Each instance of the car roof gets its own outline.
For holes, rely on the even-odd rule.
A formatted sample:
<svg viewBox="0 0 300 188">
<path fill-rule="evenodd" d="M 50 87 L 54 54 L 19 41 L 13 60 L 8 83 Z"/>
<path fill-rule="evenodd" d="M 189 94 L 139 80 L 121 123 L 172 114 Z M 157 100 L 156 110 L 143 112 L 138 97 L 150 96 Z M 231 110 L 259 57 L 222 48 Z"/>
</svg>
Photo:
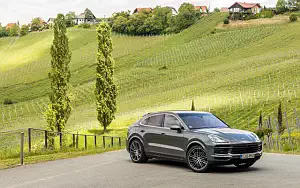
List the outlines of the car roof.
<svg viewBox="0 0 300 188">
<path fill-rule="evenodd" d="M 167 111 L 153 112 L 146 114 L 145 113 L 145 117 L 147 115 L 151 115 L 163 113 L 169 113 L 178 114 L 189 113 L 193 114 L 197 113 L 206 114 L 212 114 L 208 112 L 197 111 L 193 111 L 181 110 L 173 110 L 171 111 Z"/>
</svg>

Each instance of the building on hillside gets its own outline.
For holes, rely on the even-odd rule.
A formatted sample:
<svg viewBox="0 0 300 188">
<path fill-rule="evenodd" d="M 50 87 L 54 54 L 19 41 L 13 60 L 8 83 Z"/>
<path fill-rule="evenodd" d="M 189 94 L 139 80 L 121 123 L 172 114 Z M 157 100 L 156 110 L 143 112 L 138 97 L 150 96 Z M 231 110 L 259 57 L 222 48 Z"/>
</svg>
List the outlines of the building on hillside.
<svg viewBox="0 0 300 188">
<path fill-rule="evenodd" d="M 41 17 L 39 17 L 40 23 L 40 25 L 47 25 L 47 21 L 46 23 Z"/>
<path fill-rule="evenodd" d="M 235 3 L 231 6 L 229 8 L 229 12 L 230 14 L 235 13 L 252 14 L 257 14 L 261 12 L 261 7 L 259 3 L 247 3 L 237 2 Z"/>
<path fill-rule="evenodd" d="M 54 23 L 55 18 L 49 18 L 47 22 L 48 25 L 53 25 Z"/>
<path fill-rule="evenodd" d="M 177 15 L 178 13 L 178 12 L 174 7 L 168 6 L 167 7 L 167 8 L 172 9 L 172 13 L 173 15 Z"/>
<path fill-rule="evenodd" d="M 17 24 L 15 23 L 8 23 L 6 26 L 6 30 L 12 29 L 11 28 L 15 25 Z"/>
<path fill-rule="evenodd" d="M 74 18 L 73 17 L 74 23 L 75 25 L 79 25 L 85 23 L 92 24 L 96 24 L 97 22 L 96 16 L 88 9 L 85 9 L 84 13 L 82 13 L 78 15 Z"/>
<path fill-rule="evenodd" d="M 222 7 L 220 10 L 220 12 L 227 13 L 229 12 L 229 9 L 226 7 Z"/>
<path fill-rule="evenodd" d="M 204 14 L 208 13 L 208 9 L 207 6 L 194 6 L 196 11 L 200 11 L 202 13 L 206 13 Z"/>
<path fill-rule="evenodd" d="M 149 13 L 153 11 L 153 9 L 151 8 L 137 8 L 133 11 L 133 15 L 134 14 L 142 12 L 146 12 Z"/>
</svg>

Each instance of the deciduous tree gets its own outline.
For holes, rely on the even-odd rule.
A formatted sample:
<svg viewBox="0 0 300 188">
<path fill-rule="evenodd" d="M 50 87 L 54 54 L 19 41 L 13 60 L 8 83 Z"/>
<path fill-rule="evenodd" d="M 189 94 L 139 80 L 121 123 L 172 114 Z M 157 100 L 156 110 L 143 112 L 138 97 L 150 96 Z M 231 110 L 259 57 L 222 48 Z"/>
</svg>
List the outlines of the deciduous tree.
<svg viewBox="0 0 300 188">
<path fill-rule="evenodd" d="M 74 18 L 76 17 L 75 12 L 71 12 L 67 13 L 65 18 L 66 20 L 66 27 L 73 27 L 74 25 Z"/>
<path fill-rule="evenodd" d="M 278 0 L 276 6 L 277 12 L 280 13 L 284 13 L 287 9 L 287 4 L 286 0 Z"/>
<path fill-rule="evenodd" d="M 17 24 L 13 24 L 13 25 L 9 30 L 9 36 L 18 36 L 20 33 L 20 29 L 18 25 Z"/>
<path fill-rule="evenodd" d="M 27 35 L 29 32 L 29 26 L 27 25 L 23 25 L 21 26 L 20 35 L 22 36 Z"/>
<path fill-rule="evenodd" d="M 175 20 L 176 28 L 176 32 L 179 32 L 187 28 L 192 25 L 196 22 L 197 16 L 195 8 L 192 4 L 188 3 L 184 3 L 180 6 L 178 15 L 176 17 L 176 22 Z"/>
</svg>

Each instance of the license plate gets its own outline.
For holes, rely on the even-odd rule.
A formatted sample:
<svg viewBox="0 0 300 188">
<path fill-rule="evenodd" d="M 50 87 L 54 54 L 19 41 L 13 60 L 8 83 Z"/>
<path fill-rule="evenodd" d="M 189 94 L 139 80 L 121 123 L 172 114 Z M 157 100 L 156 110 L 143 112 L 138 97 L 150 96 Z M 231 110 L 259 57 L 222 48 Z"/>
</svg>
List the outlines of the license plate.
<svg viewBox="0 0 300 188">
<path fill-rule="evenodd" d="M 241 154 L 240 157 L 240 159 L 248 159 L 255 158 L 255 155 L 253 154 Z"/>
</svg>

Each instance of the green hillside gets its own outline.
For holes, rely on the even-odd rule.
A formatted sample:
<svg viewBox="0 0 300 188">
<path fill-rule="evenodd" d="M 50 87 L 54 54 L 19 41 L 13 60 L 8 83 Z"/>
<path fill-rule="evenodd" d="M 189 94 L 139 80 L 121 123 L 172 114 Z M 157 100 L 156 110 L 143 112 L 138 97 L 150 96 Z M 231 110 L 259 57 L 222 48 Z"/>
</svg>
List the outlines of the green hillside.
<svg viewBox="0 0 300 188">
<path fill-rule="evenodd" d="M 113 35 L 114 51 L 114 57 L 116 61 L 116 81 L 119 89 L 117 118 L 110 128 L 114 130 L 113 134 L 123 134 L 127 126 L 146 112 L 161 110 L 190 109 L 191 99 L 195 100 L 197 110 L 212 111 L 229 123 L 233 127 L 252 129 L 257 125 L 258 114 L 261 109 L 265 116 L 273 115 L 280 99 L 289 117 L 290 124 L 295 126 L 294 107 L 300 112 L 299 100 L 300 88 L 300 32 L 300 22 L 255 26 L 248 28 L 240 29 L 214 30 L 218 23 L 222 22 L 225 14 L 217 13 L 201 19 L 198 23 L 179 34 L 166 36 L 146 36 L 140 37 L 117 35 Z M 47 75 L 50 65 L 50 47 L 52 40 L 52 30 L 28 35 L 17 39 L 8 38 L 0 40 L 0 102 L 7 98 L 12 99 L 17 104 L 5 106 L 0 104 L 0 130 L 24 127 L 46 127 L 43 113 L 48 102 L 49 82 Z M 96 32 L 92 30 L 69 29 L 68 34 L 72 52 L 71 72 L 73 112 L 66 128 L 72 130 L 77 129 L 86 130 L 98 128 L 93 91 L 95 74 L 96 46 Z M 161 69 L 164 65 L 168 69 Z"/>
</svg>

